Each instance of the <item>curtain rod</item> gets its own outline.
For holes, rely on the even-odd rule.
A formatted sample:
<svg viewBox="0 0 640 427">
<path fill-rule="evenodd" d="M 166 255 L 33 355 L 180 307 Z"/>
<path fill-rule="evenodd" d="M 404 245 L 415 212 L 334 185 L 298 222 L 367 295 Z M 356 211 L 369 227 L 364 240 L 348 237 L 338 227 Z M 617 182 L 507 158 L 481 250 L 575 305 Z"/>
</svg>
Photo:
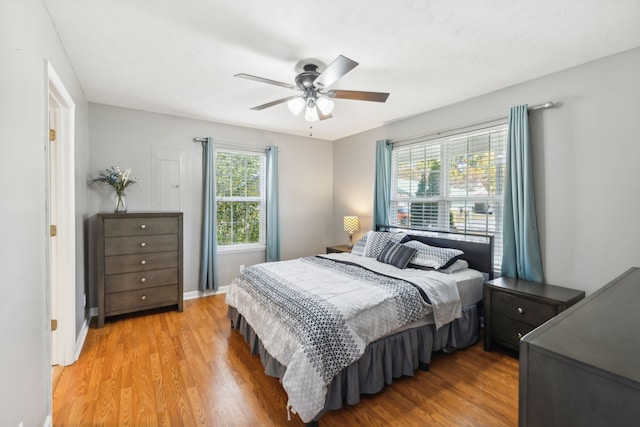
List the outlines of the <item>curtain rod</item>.
<svg viewBox="0 0 640 427">
<path fill-rule="evenodd" d="M 509 115 L 505 115 L 467 124 L 460 126 L 453 127 L 431 132 L 432 133 L 423 134 L 413 137 L 396 140 L 391 140 L 390 143 L 392 144 L 411 141 L 417 139 L 422 139 L 428 137 L 438 136 L 442 134 L 464 129 L 472 127 L 490 123 L 495 121 L 508 119 Z M 552 108 L 554 107 L 554 103 L 550 101 L 545 103 L 528 107 L 528 111 L 538 110 Z"/>
<path fill-rule="evenodd" d="M 222 141 L 217 141 L 216 144 L 221 146 L 225 148 L 236 148 L 241 149 L 258 151 L 265 150 L 269 149 L 270 146 L 255 146 Z M 196 143 L 200 143 L 207 142 L 207 138 L 203 137 L 195 137 L 191 140 Z M 277 151 L 280 151 L 279 147 Z"/>
</svg>

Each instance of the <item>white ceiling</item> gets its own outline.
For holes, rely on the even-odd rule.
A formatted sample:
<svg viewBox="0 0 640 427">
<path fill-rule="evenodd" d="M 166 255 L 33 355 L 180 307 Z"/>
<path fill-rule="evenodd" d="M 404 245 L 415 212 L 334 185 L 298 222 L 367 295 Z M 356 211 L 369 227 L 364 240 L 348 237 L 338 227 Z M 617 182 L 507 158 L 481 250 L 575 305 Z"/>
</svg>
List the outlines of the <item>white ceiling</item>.
<svg viewBox="0 0 640 427">
<path fill-rule="evenodd" d="M 328 65 L 339 53 L 361 63 L 333 85 L 332 89 L 391 92 L 386 104 L 337 99 L 332 119 L 313 124 L 314 137 L 333 140 L 639 46 L 640 42 L 640 0 L 374 0 L 44 0 L 88 101 L 92 102 L 301 135 L 309 135 L 308 122 L 289 113 L 285 103 L 259 112 L 248 108 L 297 93 L 288 89 L 233 77 L 236 73 L 247 73 L 294 85 L 295 66 L 301 59 L 316 58 Z"/>
</svg>

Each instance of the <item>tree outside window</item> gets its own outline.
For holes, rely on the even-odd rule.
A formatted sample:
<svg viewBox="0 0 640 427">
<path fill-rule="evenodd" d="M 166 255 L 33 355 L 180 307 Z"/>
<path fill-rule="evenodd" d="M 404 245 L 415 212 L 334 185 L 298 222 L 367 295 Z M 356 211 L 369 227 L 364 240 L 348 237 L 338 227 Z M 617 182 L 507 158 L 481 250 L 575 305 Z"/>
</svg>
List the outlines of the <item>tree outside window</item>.
<svg viewBox="0 0 640 427">
<path fill-rule="evenodd" d="M 265 200 L 265 156 L 261 153 L 253 153 L 223 150 L 216 150 L 216 190 L 217 212 L 217 233 L 218 245 L 222 247 L 240 245 L 264 244 Z"/>
</svg>

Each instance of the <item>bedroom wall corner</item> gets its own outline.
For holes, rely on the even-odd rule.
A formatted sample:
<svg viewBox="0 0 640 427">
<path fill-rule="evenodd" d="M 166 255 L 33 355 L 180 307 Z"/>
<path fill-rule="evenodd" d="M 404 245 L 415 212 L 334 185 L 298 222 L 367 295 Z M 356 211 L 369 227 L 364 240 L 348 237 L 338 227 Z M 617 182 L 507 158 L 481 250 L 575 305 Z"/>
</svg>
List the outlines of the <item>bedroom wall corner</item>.
<svg viewBox="0 0 640 427">
<path fill-rule="evenodd" d="M 377 128 L 376 129 L 338 140 L 333 142 L 333 165 L 334 177 L 333 190 L 334 206 L 333 213 L 332 240 L 331 245 L 347 244 L 349 240 L 348 233 L 343 230 L 343 216 L 355 215 L 359 217 L 359 230 L 352 235 L 354 243 L 368 231 L 373 229 L 373 202 L 375 171 L 375 149 L 377 140 L 386 139 L 385 128 Z"/>
</svg>

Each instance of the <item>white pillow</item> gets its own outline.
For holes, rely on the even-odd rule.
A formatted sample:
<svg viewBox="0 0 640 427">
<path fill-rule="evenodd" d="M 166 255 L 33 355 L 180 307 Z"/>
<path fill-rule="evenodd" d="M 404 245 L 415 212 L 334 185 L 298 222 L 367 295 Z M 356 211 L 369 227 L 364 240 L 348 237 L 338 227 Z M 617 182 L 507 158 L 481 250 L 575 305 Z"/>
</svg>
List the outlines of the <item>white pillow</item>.
<svg viewBox="0 0 640 427">
<path fill-rule="evenodd" d="M 351 254 L 355 255 L 364 256 L 366 244 L 368 237 L 371 232 L 372 231 L 369 231 L 357 241 L 354 245 L 352 249 Z"/>
<path fill-rule="evenodd" d="M 452 265 L 446 268 L 442 268 L 437 270 L 439 272 L 449 274 L 465 269 L 469 267 L 469 265 L 467 261 L 462 259 L 457 259 Z"/>
<path fill-rule="evenodd" d="M 406 235 L 406 233 L 378 232 L 371 231 L 367 233 L 367 239 L 365 248 L 364 252 L 364 256 L 369 257 L 377 258 L 389 242 L 399 243 Z"/>
<path fill-rule="evenodd" d="M 415 240 L 411 240 L 403 244 L 418 250 L 415 256 L 410 263 L 418 266 L 429 267 L 436 269 L 446 268 L 453 264 L 457 258 L 464 254 L 464 252 L 456 249 L 431 246 Z"/>
</svg>

